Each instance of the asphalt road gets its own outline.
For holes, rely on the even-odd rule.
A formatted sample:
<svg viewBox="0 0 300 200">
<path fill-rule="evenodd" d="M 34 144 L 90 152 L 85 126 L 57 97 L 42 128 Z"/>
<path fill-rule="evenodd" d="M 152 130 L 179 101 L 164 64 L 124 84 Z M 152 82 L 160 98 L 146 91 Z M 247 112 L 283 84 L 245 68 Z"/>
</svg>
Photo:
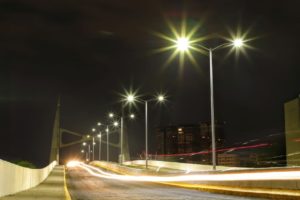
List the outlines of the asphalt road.
<svg viewBox="0 0 300 200">
<path fill-rule="evenodd" d="M 251 200 L 257 200 L 260 198 L 242 197 L 210 193 L 206 192 L 199 191 L 167 186 L 160 184 L 146 182 L 142 182 L 122 181 L 96 177 L 91 175 L 86 171 L 78 167 L 68 169 L 67 174 L 67 181 L 68 189 L 73 200 L 138 200 L 193 200 Z"/>
</svg>

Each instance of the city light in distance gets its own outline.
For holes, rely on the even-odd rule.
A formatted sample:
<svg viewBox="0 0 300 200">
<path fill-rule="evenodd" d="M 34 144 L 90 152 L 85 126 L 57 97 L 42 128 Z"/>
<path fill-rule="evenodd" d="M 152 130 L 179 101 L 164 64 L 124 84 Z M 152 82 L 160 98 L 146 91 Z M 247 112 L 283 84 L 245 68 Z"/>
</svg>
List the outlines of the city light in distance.
<svg viewBox="0 0 300 200">
<path fill-rule="evenodd" d="M 85 146 L 86 146 L 86 142 L 83 142 L 82 145 Z"/>
<path fill-rule="evenodd" d="M 99 122 L 96 124 L 99 126 L 103 125 Z"/>
<path fill-rule="evenodd" d="M 100 138 L 101 138 L 101 134 L 98 134 L 97 137 Z"/>
<path fill-rule="evenodd" d="M 114 122 L 113 124 L 116 128 L 119 124 L 118 122 Z"/>
<path fill-rule="evenodd" d="M 80 162 L 76 160 L 72 160 L 67 163 L 67 167 L 69 167 L 69 168 L 78 166 L 80 163 Z"/>
<path fill-rule="evenodd" d="M 95 132 L 97 130 L 94 128 L 92 128 L 92 132 Z"/>
<path fill-rule="evenodd" d="M 114 117 L 114 114 L 113 113 L 109 113 L 109 117 L 112 118 Z"/>
</svg>

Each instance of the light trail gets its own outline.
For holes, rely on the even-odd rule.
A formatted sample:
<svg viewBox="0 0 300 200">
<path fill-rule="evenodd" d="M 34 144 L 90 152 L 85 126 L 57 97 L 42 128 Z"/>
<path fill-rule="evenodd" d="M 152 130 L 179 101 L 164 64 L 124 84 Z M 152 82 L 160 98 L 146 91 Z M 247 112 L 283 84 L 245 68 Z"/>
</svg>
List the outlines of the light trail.
<svg viewBox="0 0 300 200">
<path fill-rule="evenodd" d="M 79 162 L 77 166 L 85 170 L 90 174 L 97 177 L 109 179 L 119 180 L 126 181 L 161 182 L 172 182 L 195 181 L 242 181 L 261 180 L 259 181 L 266 180 L 300 180 L 300 170 L 298 169 L 288 171 L 284 171 L 276 170 L 278 171 L 260 172 L 247 172 L 233 173 L 211 174 L 185 175 L 171 176 L 145 176 L 121 175 L 109 173 L 102 170 L 98 168 Z"/>
<path fill-rule="evenodd" d="M 251 145 L 235 147 L 225 148 L 221 149 L 217 149 L 216 152 L 232 151 L 246 149 L 260 148 L 263 147 L 271 146 L 270 144 L 266 143 L 260 143 L 262 144 Z M 152 155 L 155 156 L 162 156 L 166 157 L 179 156 L 188 156 L 199 155 L 208 154 L 212 152 L 211 150 L 206 150 L 208 151 L 193 152 L 189 153 L 173 154 L 166 154 Z"/>
</svg>

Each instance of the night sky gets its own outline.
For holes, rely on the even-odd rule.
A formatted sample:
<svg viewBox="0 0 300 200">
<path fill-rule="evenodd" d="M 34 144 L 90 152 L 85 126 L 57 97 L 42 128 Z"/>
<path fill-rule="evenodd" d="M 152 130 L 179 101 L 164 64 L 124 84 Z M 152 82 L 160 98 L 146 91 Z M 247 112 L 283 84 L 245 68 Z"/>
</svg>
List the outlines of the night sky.
<svg viewBox="0 0 300 200">
<path fill-rule="evenodd" d="M 254 1 L 232 0 L 209 1 L 195 0 L 186 1 L 166 0 L 157 1 L 125 0 L 72 1 L 68 0 L 53 1 L 47 0 L 0 0 L 0 9 L 0 159 L 25 159 L 42 166 L 47 164 L 57 97 L 61 95 L 61 109 L 62 127 L 76 132 L 88 133 L 98 120 L 103 121 L 108 111 L 120 111 L 120 93 L 131 88 L 147 98 L 152 94 L 162 91 L 168 94 L 168 102 L 162 106 L 151 104 L 149 117 L 150 127 L 151 152 L 155 152 L 154 127 L 172 124 L 189 124 L 210 120 L 209 97 L 209 81 L 208 56 L 195 52 L 193 54 L 198 64 L 195 68 L 188 60 L 181 71 L 177 58 L 165 68 L 164 64 L 172 52 L 154 53 L 157 49 L 166 46 L 167 42 L 153 33 L 157 32 L 172 36 L 166 22 L 170 20 L 178 30 L 185 13 L 188 28 L 202 23 L 196 35 L 210 36 L 204 43 L 207 46 L 215 46 L 223 42 L 220 36 L 230 37 L 228 29 L 235 31 L 239 28 L 243 31 L 249 30 L 248 37 L 254 39 L 248 43 L 254 48 L 246 49 L 247 55 L 240 54 L 238 58 L 233 54 L 225 58 L 230 49 L 224 49 L 214 52 L 214 73 L 216 117 L 218 121 L 225 121 L 225 134 L 228 144 L 263 137 L 273 131 L 282 133 L 284 126 L 283 103 L 300 95 L 300 58 L 298 53 L 300 29 L 299 1 L 295 0 L 280 1 L 266 0 Z M 144 147 L 143 108 L 141 104 L 135 110 L 138 114 L 136 121 L 128 123 L 131 152 L 135 155 L 142 152 Z"/>
</svg>

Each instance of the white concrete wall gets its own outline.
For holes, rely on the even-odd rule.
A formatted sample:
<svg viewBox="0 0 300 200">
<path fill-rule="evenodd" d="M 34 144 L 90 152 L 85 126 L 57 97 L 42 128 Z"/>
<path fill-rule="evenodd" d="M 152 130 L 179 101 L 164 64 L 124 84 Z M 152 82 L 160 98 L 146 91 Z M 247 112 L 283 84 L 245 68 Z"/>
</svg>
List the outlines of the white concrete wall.
<svg viewBox="0 0 300 200">
<path fill-rule="evenodd" d="M 48 177 L 49 174 L 57 163 L 55 161 L 50 164 L 46 167 L 41 169 L 33 169 L 22 167 L 6 161 L 0 159 L 0 197 L 19 192 L 36 186 Z"/>
</svg>

